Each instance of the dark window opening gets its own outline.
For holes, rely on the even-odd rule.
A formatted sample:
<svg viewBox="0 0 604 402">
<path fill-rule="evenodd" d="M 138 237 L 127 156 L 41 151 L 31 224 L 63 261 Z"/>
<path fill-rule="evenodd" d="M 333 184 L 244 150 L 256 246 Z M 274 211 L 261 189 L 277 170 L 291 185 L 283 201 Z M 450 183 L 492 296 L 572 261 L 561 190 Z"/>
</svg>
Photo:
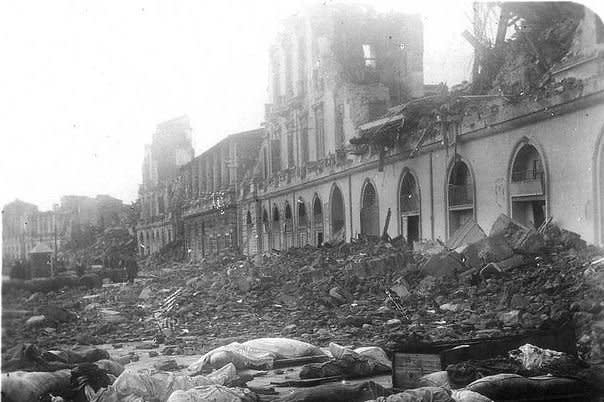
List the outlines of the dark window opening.
<svg viewBox="0 0 604 402">
<path fill-rule="evenodd" d="M 448 195 L 449 217 L 449 236 L 453 235 L 457 230 L 474 217 L 474 213 L 473 184 L 469 169 L 464 162 L 459 161 L 455 163 L 449 177 Z"/>
<path fill-rule="evenodd" d="M 285 210 L 285 219 L 288 220 L 292 219 L 291 209 L 289 203 L 286 203 Z"/>
<path fill-rule="evenodd" d="M 316 221 L 317 218 L 322 216 L 322 209 L 321 202 L 319 198 L 316 198 L 314 202 L 313 209 L 313 215 Z"/>
<path fill-rule="evenodd" d="M 299 225 L 302 226 L 306 226 L 307 222 L 306 209 L 303 200 L 299 200 L 298 203 L 298 215 Z"/>
<path fill-rule="evenodd" d="M 468 204 L 473 204 L 473 188 L 470 173 L 465 163 L 461 162 L 457 162 L 451 171 L 449 183 L 449 207 Z"/>
<path fill-rule="evenodd" d="M 400 207 L 402 213 L 419 211 L 419 201 L 415 179 L 413 175 L 408 172 L 404 177 L 401 185 L 400 200 Z"/>
<path fill-rule="evenodd" d="M 544 172 L 541 159 L 538 152 L 534 146 L 530 145 L 524 145 L 519 151 L 514 162 L 512 173 L 512 182 L 517 182 L 541 179 Z"/>
<path fill-rule="evenodd" d="M 365 235 L 374 236 L 379 236 L 379 224 L 378 207 L 375 187 L 369 182 L 367 182 L 363 189 L 363 194 L 360 214 L 361 224 L 361 233 Z"/>
<path fill-rule="evenodd" d="M 420 222 L 419 215 L 415 215 L 413 216 L 407 216 L 407 232 L 406 234 L 407 242 L 411 247 L 413 244 L 413 242 L 419 241 L 419 226 Z"/>
<path fill-rule="evenodd" d="M 374 186 L 370 183 L 367 183 L 364 190 L 363 203 L 363 208 L 373 207 L 375 205 L 376 201 L 376 194 Z"/>
<path fill-rule="evenodd" d="M 273 222 L 278 222 L 280 219 L 278 208 L 275 206 L 273 209 Z"/>
<path fill-rule="evenodd" d="M 323 243 L 324 237 L 324 236 L 323 232 L 318 232 L 317 235 L 317 247 L 321 247 Z"/>
<path fill-rule="evenodd" d="M 343 199 L 341 191 L 338 187 L 334 187 L 331 200 L 331 217 L 332 233 L 334 235 L 344 228 L 345 222 L 344 211 L 345 211 Z"/>
<path fill-rule="evenodd" d="M 268 222 L 269 224 L 268 214 L 266 210 L 267 209 L 264 209 L 263 214 L 262 221 L 265 232 L 267 232 L 269 231 L 269 227 Z"/>
</svg>

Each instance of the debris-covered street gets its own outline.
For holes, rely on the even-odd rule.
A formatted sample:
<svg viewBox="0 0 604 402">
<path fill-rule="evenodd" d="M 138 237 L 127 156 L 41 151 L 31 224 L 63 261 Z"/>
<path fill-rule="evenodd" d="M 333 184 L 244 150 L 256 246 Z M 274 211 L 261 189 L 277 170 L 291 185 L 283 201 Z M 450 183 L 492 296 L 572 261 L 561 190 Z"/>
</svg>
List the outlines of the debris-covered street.
<svg viewBox="0 0 604 402">
<path fill-rule="evenodd" d="M 145 2 L 120 5 L 84 0 L 70 3 L 0 5 L 1 48 L 8 48 L 0 73 L 0 85 L 11 102 L 0 105 L 10 143 L 0 146 L 0 179 L 10 198 L 2 199 L 1 400 L 8 402 L 425 402 L 604 401 L 604 25 L 596 10 L 573 2 L 454 2 L 438 4 L 374 1 L 369 6 L 350 2 Z"/>
</svg>

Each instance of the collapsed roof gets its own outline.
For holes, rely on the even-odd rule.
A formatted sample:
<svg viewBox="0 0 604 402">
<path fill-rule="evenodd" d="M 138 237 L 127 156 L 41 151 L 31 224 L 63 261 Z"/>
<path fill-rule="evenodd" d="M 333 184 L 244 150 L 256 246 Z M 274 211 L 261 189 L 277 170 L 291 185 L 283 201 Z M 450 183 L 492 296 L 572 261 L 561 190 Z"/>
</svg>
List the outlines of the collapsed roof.
<svg viewBox="0 0 604 402">
<path fill-rule="evenodd" d="M 450 90 L 444 86 L 439 94 L 417 99 L 390 109 L 387 114 L 378 120 L 361 125 L 358 136 L 349 141 L 356 149 L 352 152 L 363 154 L 369 145 L 379 150 L 382 157 L 385 149 L 403 146 L 413 136 L 419 136 L 411 156 L 418 150 L 425 138 L 435 134 L 444 127 L 439 123 L 461 121 L 470 104 L 489 101 L 498 98 L 513 102 L 524 96 L 547 93 L 547 87 L 554 84 L 550 73 L 553 68 L 568 58 L 577 35 L 577 29 L 585 13 L 584 6 L 569 2 L 516 2 L 502 3 L 497 38 L 493 45 L 466 32 L 464 34 L 475 48 L 476 66 L 472 82 L 459 85 Z M 575 80 L 567 85 L 581 86 L 580 80 Z M 506 34 L 513 25 L 515 32 L 510 35 Z"/>
</svg>

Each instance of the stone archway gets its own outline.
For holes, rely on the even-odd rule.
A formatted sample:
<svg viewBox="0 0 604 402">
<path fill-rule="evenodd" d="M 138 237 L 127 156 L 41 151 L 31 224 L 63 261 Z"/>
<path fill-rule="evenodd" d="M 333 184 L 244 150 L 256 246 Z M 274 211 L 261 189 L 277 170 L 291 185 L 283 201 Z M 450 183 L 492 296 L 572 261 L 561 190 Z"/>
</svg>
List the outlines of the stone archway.
<svg viewBox="0 0 604 402">
<path fill-rule="evenodd" d="M 286 201 L 285 205 L 284 214 L 284 249 L 288 249 L 293 246 L 294 237 L 293 234 L 293 217 L 291 209 L 289 202 Z"/>
<path fill-rule="evenodd" d="M 331 238 L 341 238 L 345 239 L 345 209 L 343 197 L 342 193 L 338 186 L 334 185 L 332 189 L 330 200 Z"/>
<path fill-rule="evenodd" d="M 313 240 L 314 244 L 318 247 L 322 246 L 324 239 L 323 209 L 321 200 L 316 194 L 315 196 L 312 209 L 313 215 L 312 224 Z"/>
<path fill-rule="evenodd" d="M 261 223 L 262 228 L 261 245 L 260 249 L 264 251 L 268 251 L 271 246 L 271 235 L 270 224 L 267 210 L 263 207 L 262 224 Z"/>
<path fill-rule="evenodd" d="M 379 236 L 379 212 L 377 195 L 375 187 L 368 179 L 364 185 L 362 191 L 360 214 L 361 234 L 371 236 Z"/>
<path fill-rule="evenodd" d="M 281 249 L 281 219 L 280 215 L 279 210 L 276 204 L 273 206 L 271 226 L 272 239 L 272 243 L 271 245 L 272 249 L 279 250 Z"/>
<path fill-rule="evenodd" d="M 298 247 L 304 247 L 308 242 L 308 234 L 309 220 L 308 215 L 306 209 L 306 205 L 303 199 L 299 198 L 297 202 L 297 243 Z"/>
<path fill-rule="evenodd" d="M 448 220 L 448 236 L 451 236 L 468 221 L 474 218 L 474 211 L 475 207 L 474 198 L 474 181 L 470 170 L 468 166 L 464 161 L 457 159 L 451 167 L 448 177 L 447 198 Z"/>
<path fill-rule="evenodd" d="M 539 228 L 546 219 L 547 211 L 546 207 L 547 195 L 546 177 L 543 160 L 539 152 L 535 146 L 526 142 L 515 153 L 509 178 L 509 188 L 511 211 L 511 215 L 513 219 L 529 227 Z"/>
<path fill-rule="evenodd" d="M 415 241 L 419 241 L 421 236 L 421 208 L 419 187 L 416 178 L 411 172 L 408 171 L 403 173 L 399 188 L 399 200 L 400 222 L 401 233 L 410 245 Z"/>
</svg>

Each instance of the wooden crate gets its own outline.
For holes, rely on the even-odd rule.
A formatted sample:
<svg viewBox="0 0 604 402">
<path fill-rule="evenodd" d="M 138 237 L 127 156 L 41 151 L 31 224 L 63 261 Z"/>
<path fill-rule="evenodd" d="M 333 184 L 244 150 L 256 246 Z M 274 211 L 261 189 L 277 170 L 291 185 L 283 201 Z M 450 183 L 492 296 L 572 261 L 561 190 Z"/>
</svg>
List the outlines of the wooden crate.
<svg viewBox="0 0 604 402">
<path fill-rule="evenodd" d="M 393 362 L 393 388 L 396 390 L 402 390 L 417 387 L 418 379 L 427 374 L 433 373 L 441 370 L 441 358 L 439 354 L 415 353 L 409 353 L 395 352 Z"/>
</svg>

